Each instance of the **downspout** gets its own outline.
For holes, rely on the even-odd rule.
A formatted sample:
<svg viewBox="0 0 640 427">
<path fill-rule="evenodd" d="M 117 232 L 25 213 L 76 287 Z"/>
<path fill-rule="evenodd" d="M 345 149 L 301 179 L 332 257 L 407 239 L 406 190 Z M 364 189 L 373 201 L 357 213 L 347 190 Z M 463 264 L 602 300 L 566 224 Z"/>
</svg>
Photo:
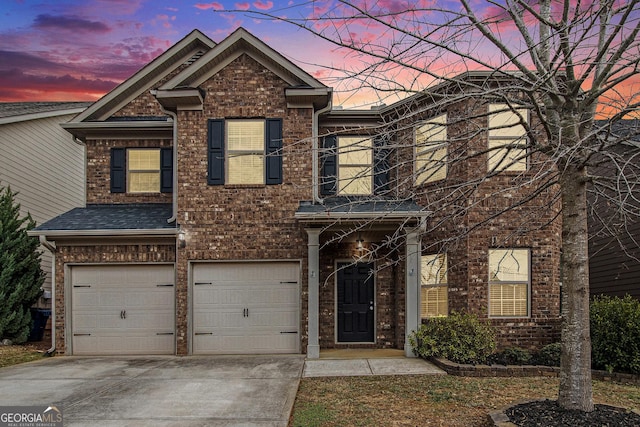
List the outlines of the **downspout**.
<svg viewBox="0 0 640 427">
<path fill-rule="evenodd" d="M 51 356 L 55 353 L 56 347 L 56 329 L 55 320 L 56 314 L 55 310 L 56 292 L 56 259 L 55 254 L 56 248 L 54 243 L 47 240 L 45 235 L 40 235 L 39 238 L 40 244 L 52 253 L 51 291 L 52 295 L 51 302 L 51 347 L 45 352 L 45 356 Z"/>
<path fill-rule="evenodd" d="M 83 206 L 86 206 L 86 200 L 87 196 L 86 187 L 86 175 L 87 167 L 86 169 L 87 161 L 87 157 L 86 142 L 77 137 L 78 136 L 73 135 L 73 141 L 77 144 L 83 146 L 84 157 L 83 166 L 83 186 L 85 186 L 83 193 Z"/>
<path fill-rule="evenodd" d="M 332 109 L 332 95 L 330 92 L 327 106 L 317 111 L 314 111 L 312 118 L 312 173 L 313 199 L 313 203 L 324 204 L 324 199 L 320 197 L 318 164 L 319 162 L 319 134 L 318 127 L 319 115 Z"/>
<path fill-rule="evenodd" d="M 172 176 L 172 183 L 173 187 L 172 196 L 172 216 L 166 221 L 169 223 L 176 221 L 178 213 L 178 191 L 177 187 L 178 183 L 177 170 L 178 147 L 177 126 L 178 126 L 177 113 L 166 109 L 160 104 L 161 110 L 172 118 L 173 122 L 173 130 L 172 134 L 173 142 L 172 141 L 173 149 L 173 157 L 172 161 L 173 165 Z M 156 91 L 150 91 L 155 96 Z"/>
</svg>

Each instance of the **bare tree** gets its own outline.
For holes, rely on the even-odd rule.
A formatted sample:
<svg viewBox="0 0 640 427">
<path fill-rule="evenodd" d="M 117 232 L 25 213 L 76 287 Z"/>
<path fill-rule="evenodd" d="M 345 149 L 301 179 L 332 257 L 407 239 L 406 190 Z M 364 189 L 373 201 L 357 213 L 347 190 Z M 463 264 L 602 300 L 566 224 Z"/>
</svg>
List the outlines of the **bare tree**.
<svg viewBox="0 0 640 427">
<path fill-rule="evenodd" d="M 292 16 L 296 8 L 286 10 L 287 17 L 251 12 L 263 18 L 284 20 L 342 48 L 346 54 L 358 57 L 361 67 L 342 71 L 346 90 L 355 91 L 374 89 L 382 99 L 390 94 L 426 94 L 433 81 L 460 89 L 432 94 L 429 107 L 455 104 L 461 96 L 474 95 L 477 99 L 497 103 L 520 118 L 518 124 L 525 128 L 527 137 L 508 146 L 490 147 L 484 152 L 465 152 L 464 145 L 449 141 L 450 155 L 444 160 L 449 168 L 478 156 L 497 156 L 494 166 L 462 183 L 448 184 L 449 188 L 439 188 L 430 195 L 422 195 L 424 200 L 438 199 L 449 215 L 440 221 L 465 213 L 470 204 L 481 203 L 496 194 L 474 197 L 482 182 L 523 161 L 537 164 L 535 177 L 517 183 L 519 190 L 526 188 L 523 196 L 466 228 L 464 234 L 511 210 L 540 199 L 538 210 L 561 202 L 563 283 L 562 358 L 558 401 L 563 408 L 593 411 L 590 363 L 588 243 L 587 219 L 588 209 L 587 193 L 589 188 L 608 202 L 615 203 L 622 224 L 638 212 L 632 206 L 637 178 L 638 143 L 619 151 L 620 139 L 607 137 L 612 123 L 637 113 L 640 105 L 638 91 L 628 88 L 638 84 L 640 57 L 640 1 L 595 0 L 591 1 L 511 0 L 476 2 L 460 0 L 459 4 L 441 1 L 391 4 L 387 2 L 338 2 L 318 3 L 320 12 L 299 17 Z M 407 123 L 407 116 L 421 111 L 407 99 L 405 111 L 395 111 L 385 117 L 390 121 L 382 125 L 397 131 Z M 486 70 L 488 77 L 480 81 L 459 77 L 462 71 Z M 614 176 L 594 175 L 589 172 L 603 162 L 615 171 Z M 469 115 L 448 122 L 482 120 L 481 114 L 467 111 Z M 486 132 L 486 126 L 478 125 L 475 132 Z M 599 115 L 608 119 L 605 124 L 596 121 Z M 376 37 L 360 37 L 369 31 Z M 531 111 L 531 119 L 526 118 L 523 111 Z"/>
</svg>

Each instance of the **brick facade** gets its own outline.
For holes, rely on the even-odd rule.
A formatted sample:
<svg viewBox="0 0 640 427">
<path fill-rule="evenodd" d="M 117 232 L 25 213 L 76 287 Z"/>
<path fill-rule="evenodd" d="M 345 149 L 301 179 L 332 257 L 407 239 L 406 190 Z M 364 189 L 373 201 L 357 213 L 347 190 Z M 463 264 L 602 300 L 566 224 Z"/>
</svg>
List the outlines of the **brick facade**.
<svg viewBox="0 0 640 427">
<path fill-rule="evenodd" d="M 197 85 L 203 99 L 202 109 L 177 110 L 177 212 L 176 225 L 185 235 L 184 248 L 175 242 L 130 241 L 119 243 L 67 244 L 59 241 L 56 256 L 56 282 L 64 285 L 67 265 L 91 263 L 176 263 L 176 353 L 188 355 L 190 335 L 189 281 L 193 262 L 280 260 L 301 261 L 300 316 L 301 352 L 305 352 L 308 339 L 308 252 L 305 225 L 294 218 L 300 202 L 313 200 L 313 169 L 312 160 L 313 110 L 310 105 L 290 104 L 284 94 L 291 84 L 249 55 L 241 54 Z M 469 311 L 486 318 L 488 307 L 488 250 L 493 247 L 514 247 L 531 249 L 531 317 L 493 320 L 502 346 L 538 347 L 558 339 L 560 222 L 556 219 L 558 205 L 549 201 L 553 194 L 547 191 L 501 215 L 495 216 L 516 199 L 536 191 L 529 181 L 537 171 L 535 156 L 529 171 L 522 175 L 506 173 L 487 179 L 479 179 L 486 170 L 486 116 L 486 104 L 470 100 L 432 110 L 426 101 L 405 107 L 417 114 L 403 116 L 387 134 L 390 164 L 389 187 L 384 196 L 402 200 L 411 199 L 432 213 L 422 238 L 423 254 L 446 251 L 449 261 L 448 282 L 449 310 Z M 208 119 L 275 119 L 283 119 L 282 185 L 210 185 L 207 181 Z M 404 232 L 397 232 L 387 224 L 382 232 L 379 227 L 365 246 L 365 251 L 375 249 L 375 343 L 363 345 L 378 348 L 404 348 L 406 305 Z M 171 148 L 173 139 L 106 137 L 87 137 L 87 204 L 172 203 L 171 193 L 136 194 L 110 193 L 110 148 Z M 354 222 L 337 223 L 321 234 L 320 267 L 319 339 L 321 348 L 344 348 L 352 345 L 336 342 L 335 262 L 354 259 L 364 254 L 355 247 Z M 419 121 L 447 111 L 452 123 L 448 128 L 450 159 L 465 159 L 450 166 L 446 180 L 417 187 L 413 186 L 413 125 Z M 147 88 L 113 115 L 120 117 L 165 116 L 161 106 Z M 58 352 L 65 352 L 65 286 L 56 286 L 56 324 Z M 361 130 L 347 132 L 353 122 L 333 123 L 330 128 L 353 134 L 362 134 Z M 151 87 L 158 88 L 182 70 L 183 66 Z M 330 242 L 335 233 L 347 237 Z M 465 191 L 449 191 L 457 184 Z M 320 119 L 321 134 L 328 130 Z M 394 112 L 379 121 L 392 120 Z M 407 226 L 400 220 L 393 227 Z"/>
</svg>

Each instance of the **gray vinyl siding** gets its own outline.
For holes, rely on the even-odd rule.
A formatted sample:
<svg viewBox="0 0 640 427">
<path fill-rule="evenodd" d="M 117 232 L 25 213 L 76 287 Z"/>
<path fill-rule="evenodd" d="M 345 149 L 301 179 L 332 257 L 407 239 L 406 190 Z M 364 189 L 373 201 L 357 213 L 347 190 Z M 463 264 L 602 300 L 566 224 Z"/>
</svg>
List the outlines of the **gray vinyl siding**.
<svg viewBox="0 0 640 427">
<path fill-rule="evenodd" d="M 38 225 L 77 206 L 83 206 L 85 202 L 84 183 L 84 147 L 75 143 L 70 134 L 61 128 L 60 124 L 68 121 L 77 113 L 0 124 L 0 184 L 11 187 L 11 191 L 18 192 L 17 200 L 21 205 L 22 214 L 29 212 Z M 51 289 L 51 255 L 45 249 L 42 258 L 42 268 L 47 274 L 45 289 Z"/>
<path fill-rule="evenodd" d="M 606 295 L 623 297 L 626 293 L 640 300 L 640 250 L 636 244 L 630 236 L 637 238 L 640 234 L 640 222 L 636 221 L 629 225 L 627 232 L 619 237 L 620 241 L 612 237 L 604 238 L 600 237 L 592 238 L 590 242 L 590 250 L 591 254 L 589 263 L 590 283 L 590 295 Z M 621 249 L 620 244 L 624 245 L 628 253 Z"/>
</svg>

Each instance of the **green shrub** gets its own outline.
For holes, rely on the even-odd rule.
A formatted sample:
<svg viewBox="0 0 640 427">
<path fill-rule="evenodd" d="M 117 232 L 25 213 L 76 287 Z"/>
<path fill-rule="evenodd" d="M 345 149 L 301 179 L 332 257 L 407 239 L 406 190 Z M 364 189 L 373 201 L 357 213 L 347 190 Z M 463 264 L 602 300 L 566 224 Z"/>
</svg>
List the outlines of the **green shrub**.
<svg viewBox="0 0 640 427">
<path fill-rule="evenodd" d="M 561 350 L 561 343 L 553 343 L 545 346 L 533 355 L 530 363 L 535 365 L 552 366 L 560 366 Z"/>
<path fill-rule="evenodd" d="M 509 365 L 525 365 L 529 364 L 532 358 L 531 354 L 528 350 L 517 347 L 511 347 L 504 350 L 500 352 L 492 354 L 489 359 L 490 363 L 494 364 Z"/>
<path fill-rule="evenodd" d="M 0 339 L 8 339 L 18 344 L 26 341 L 31 330 L 32 324 L 30 307 L 37 301 L 41 294 L 41 286 L 46 277 L 40 267 L 40 253 L 38 249 L 39 243 L 37 238 L 28 236 L 27 231 L 35 227 L 35 223 L 29 214 L 21 217 L 20 206 L 15 200 L 16 193 L 12 192 L 10 188 L 0 186 Z"/>
<path fill-rule="evenodd" d="M 415 354 L 423 358 L 436 357 L 441 357 L 457 363 L 463 363 L 476 364 L 485 363 L 489 355 L 494 352 L 496 347 L 495 334 L 491 326 L 480 321 L 476 315 L 452 312 L 450 316 L 430 319 L 410 335 L 410 343 Z"/>
<path fill-rule="evenodd" d="M 635 374 L 640 374 L 640 302 L 628 295 L 623 298 L 603 296 L 595 298 L 592 302 L 590 308 L 590 321 L 592 345 L 592 365 L 594 369 L 605 369 L 610 372 L 623 372 Z"/>
</svg>

